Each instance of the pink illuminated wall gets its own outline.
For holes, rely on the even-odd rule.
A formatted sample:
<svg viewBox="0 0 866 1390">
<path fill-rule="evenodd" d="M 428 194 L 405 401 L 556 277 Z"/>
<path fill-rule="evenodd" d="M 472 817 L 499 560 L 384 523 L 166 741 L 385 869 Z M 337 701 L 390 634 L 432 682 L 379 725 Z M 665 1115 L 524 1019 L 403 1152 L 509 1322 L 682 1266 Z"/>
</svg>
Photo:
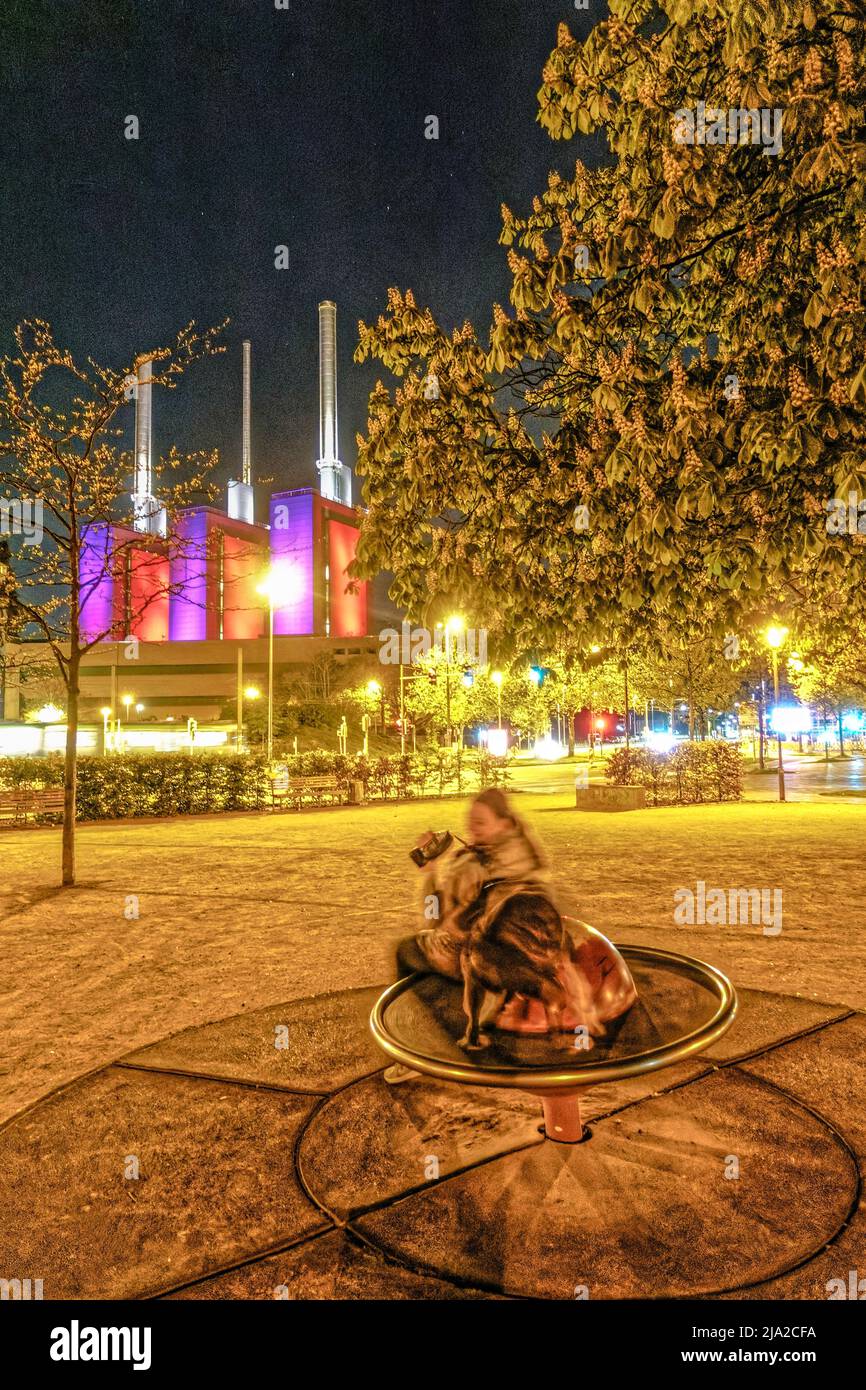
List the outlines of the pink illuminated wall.
<svg viewBox="0 0 866 1390">
<path fill-rule="evenodd" d="M 256 589 L 268 567 L 269 560 L 266 542 L 257 544 L 242 536 L 223 534 L 223 637 L 229 639 L 250 639 L 262 636 L 267 630 L 264 601 Z"/>
<path fill-rule="evenodd" d="M 170 561 L 164 545 L 132 548 L 130 552 L 129 569 L 129 608 L 131 633 L 143 641 L 166 641 L 169 635 L 170 599 L 169 595 Z"/>
<path fill-rule="evenodd" d="M 357 592 L 347 591 L 348 578 L 347 571 L 355 555 L 358 539 L 358 527 L 331 518 L 328 523 L 330 590 L 330 636 L 354 637 L 367 635 L 367 582 L 359 583 Z"/>
<path fill-rule="evenodd" d="M 79 625 L 80 635 L 87 641 L 111 632 L 116 618 L 115 609 L 115 584 L 110 559 L 113 548 L 112 539 L 112 528 L 104 524 L 95 524 L 84 528 L 82 535 L 82 549 L 79 564 L 79 578 L 82 598 Z"/>
<path fill-rule="evenodd" d="M 214 579 L 212 558 L 208 553 L 208 524 L 207 509 L 199 508 L 183 514 L 177 524 L 177 543 L 172 546 L 170 565 L 171 584 L 173 591 L 170 609 L 169 640 L 204 640 L 218 636 L 218 616 L 213 607 Z"/>
<path fill-rule="evenodd" d="M 315 496 L 311 489 L 277 494 L 271 497 L 270 518 L 271 564 L 294 592 L 290 601 L 275 609 L 274 635 L 308 635 L 315 632 L 316 519 L 314 506 Z"/>
<path fill-rule="evenodd" d="M 366 636 L 368 617 L 368 584 L 360 583 L 357 592 L 349 592 L 347 570 L 356 552 L 358 533 L 356 515 L 350 507 L 325 499 L 309 488 L 274 494 L 270 504 L 270 529 L 235 519 L 210 506 L 191 508 L 178 517 L 169 541 L 146 537 L 122 526 L 96 524 L 85 529 L 80 572 L 84 591 L 80 625 L 83 636 L 115 640 L 131 632 L 144 641 L 196 641 L 220 639 L 254 639 L 268 634 L 267 600 L 257 591 L 269 569 L 275 572 L 284 595 L 275 606 L 275 635 L 331 634 L 336 637 Z"/>
</svg>

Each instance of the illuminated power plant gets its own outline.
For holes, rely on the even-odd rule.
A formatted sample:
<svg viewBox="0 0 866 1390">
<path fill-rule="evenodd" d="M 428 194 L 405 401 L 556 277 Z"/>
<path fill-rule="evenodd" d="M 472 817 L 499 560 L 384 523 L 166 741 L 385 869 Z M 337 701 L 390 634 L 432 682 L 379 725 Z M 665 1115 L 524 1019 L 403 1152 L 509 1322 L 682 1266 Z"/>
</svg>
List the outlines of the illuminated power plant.
<svg viewBox="0 0 866 1390">
<path fill-rule="evenodd" d="M 88 639 L 105 633 L 107 642 L 131 636 L 148 643 L 247 640 L 267 635 L 269 611 L 258 587 L 263 573 L 272 568 L 280 574 L 280 596 L 273 615 L 276 636 L 364 637 L 368 627 L 368 584 L 350 586 L 347 572 L 356 552 L 359 522 L 351 506 L 351 471 L 339 459 L 337 407 L 336 305 L 328 300 L 319 306 L 320 427 L 318 469 L 320 487 L 276 492 L 270 497 L 267 521 L 256 521 L 251 452 L 251 345 L 243 343 L 243 413 L 241 478 L 229 482 L 226 510 L 204 504 L 181 512 L 168 536 L 166 516 L 155 494 L 152 457 L 152 362 L 143 356 L 135 366 L 135 470 L 131 526 L 100 523 L 88 528 L 80 567 L 84 593 L 80 630 Z M 122 554 L 122 567 L 113 558 Z"/>
</svg>

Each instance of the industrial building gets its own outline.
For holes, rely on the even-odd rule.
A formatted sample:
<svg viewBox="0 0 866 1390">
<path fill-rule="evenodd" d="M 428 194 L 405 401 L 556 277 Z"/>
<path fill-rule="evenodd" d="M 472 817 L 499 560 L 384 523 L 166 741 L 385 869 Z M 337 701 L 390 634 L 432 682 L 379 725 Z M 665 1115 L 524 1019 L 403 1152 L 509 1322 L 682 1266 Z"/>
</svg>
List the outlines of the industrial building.
<svg viewBox="0 0 866 1390">
<path fill-rule="evenodd" d="M 211 505 L 193 506 L 178 515 L 169 534 L 166 515 L 159 503 L 152 458 L 152 361 L 141 358 L 129 387 L 136 408 L 132 526 L 96 524 L 85 529 L 81 562 L 82 600 L 80 629 L 87 638 L 100 638 L 82 661 L 81 719 L 95 722 L 106 705 L 116 714 L 125 692 L 131 692 L 149 719 L 216 719 L 246 682 L 262 683 L 267 674 L 272 600 L 261 588 L 266 575 L 279 577 L 273 600 L 274 665 L 277 673 L 301 669 L 326 650 L 339 661 L 377 653 L 377 642 L 368 632 L 369 583 L 352 583 L 347 572 L 356 552 L 360 519 L 352 506 L 352 470 L 339 459 L 337 399 L 336 305 L 328 300 L 319 305 L 319 449 L 316 464 L 318 486 L 273 492 L 264 517 L 256 518 L 251 449 L 251 345 L 243 343 L 243 436 L 241 477 L 228 483 L 225 509 Z M 7 662 L 4 719 L 19 718 L 21 684 L 13 662 Z M 40 643 L 18 645 L 19 664 L 33 663 Z"/>
</svg>

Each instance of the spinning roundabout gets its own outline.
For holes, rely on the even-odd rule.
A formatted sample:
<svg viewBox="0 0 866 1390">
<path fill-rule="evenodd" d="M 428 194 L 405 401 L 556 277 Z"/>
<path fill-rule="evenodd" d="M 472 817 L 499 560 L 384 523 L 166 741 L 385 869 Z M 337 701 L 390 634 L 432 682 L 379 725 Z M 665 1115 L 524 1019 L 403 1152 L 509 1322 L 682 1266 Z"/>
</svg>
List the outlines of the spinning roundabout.
<svg viewBox="0 0 866 1390">
<path fill-rule="evenodd" d="M 543 1298 L 555 1300 L 707 1296 L 826 1299 L 828 1281 L 866 1262 L 861 1173 L 866 1154 L 866 1015 L 835 1004 L 742 990 L 735 1020 L 733 992 L 718 973 L 668 953 L 623 947 L 640 999 L 606 1043 L 563 1055 L 562 1041 L 498 1034 L 479 1060 L 455 1046 L 461 1024 L 458 987 L 428 978 L 286 1002 L 183 1032 L 130 1054 L 49 1095 L 0 1129 L 0 1276 L 42 1278 L 45 1298 Z M 579 1097 L 582 1142 L 551 1142 L 546 1136 L 563 1095 L 573 1104 Z M 425 1074 L 394 1087 L 382 1081 L 389 1055 L 408 1061 Z"/>
</svg>

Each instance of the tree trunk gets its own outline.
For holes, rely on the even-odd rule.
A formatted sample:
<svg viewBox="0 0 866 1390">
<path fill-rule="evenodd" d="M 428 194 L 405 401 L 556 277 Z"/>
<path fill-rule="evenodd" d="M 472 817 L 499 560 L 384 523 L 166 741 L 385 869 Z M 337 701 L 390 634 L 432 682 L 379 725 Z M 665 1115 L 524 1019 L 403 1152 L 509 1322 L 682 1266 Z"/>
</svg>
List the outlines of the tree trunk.
<svg viewBox="0 0 866 1390">
<path fill-rule="evenodd" d="M 840 751 L 840 756 L 845 757 L 843 725 L 842 714 L 840 710 L 837 716 L 837 722 L 838 736 Z"/>
<path fill-rule="evenodd" d="M 74 648 L 70 655 L 67 695 L 67 729 L 64 774 L 64 813 L 62 833 L 62 886 L 72 886 L 75 882 L 75 823 L 77 799 L 77 738 L 79 718 L 80 655 Z"/>
<path fill-rule="evenodd" d="M 568 752 L 568 757 L 574 757 L 575 753 L 575 744 L 574 727 L 575 715 L 573 711 L 568 713 L 566 717 L 567 721 L 567 730 Z"/>
</svg>

